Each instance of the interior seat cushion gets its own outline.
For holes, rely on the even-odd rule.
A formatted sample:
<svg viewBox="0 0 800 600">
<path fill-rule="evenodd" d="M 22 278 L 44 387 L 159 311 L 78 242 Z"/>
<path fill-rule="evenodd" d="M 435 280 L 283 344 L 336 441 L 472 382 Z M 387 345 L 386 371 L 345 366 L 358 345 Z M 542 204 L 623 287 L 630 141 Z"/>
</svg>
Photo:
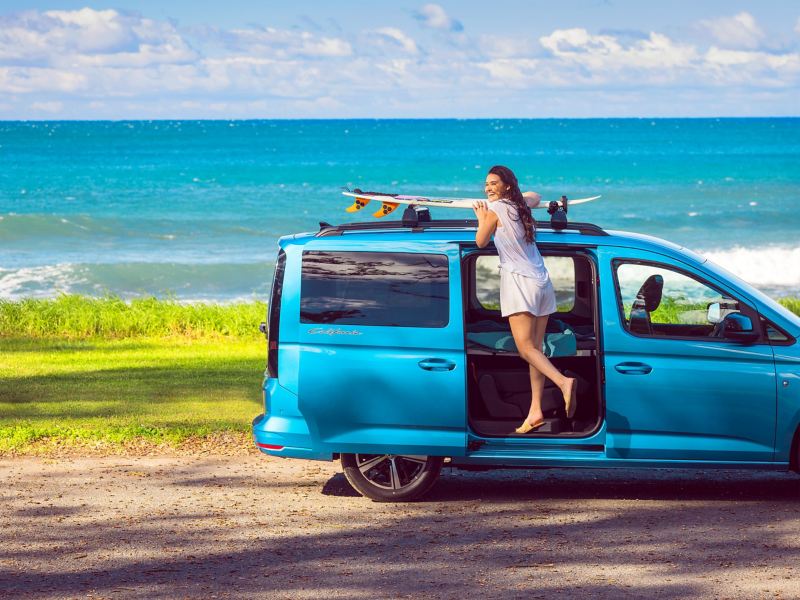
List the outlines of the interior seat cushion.
<svg viewBox="0 0 800 600">
<path fill-rule="evenodd" d="M 547 357 L 574 356 L 577 352 L 577 337 L 570 327 L 558 319 L 550 319 L 548 323 L 548 329 L 544 338 L 542 351 Z M 470 343 L 491 349 L 507 352 L 517 352 L 517 348 L 512 337 L 507 329 L 498 329 L 499 324 L 489 321 L 495 329 L 488 329 L 484 322 L 479 322 L 478 327 L 470 325 L 470 330 L 467 334 L 467 338 Z"/>
</svg>

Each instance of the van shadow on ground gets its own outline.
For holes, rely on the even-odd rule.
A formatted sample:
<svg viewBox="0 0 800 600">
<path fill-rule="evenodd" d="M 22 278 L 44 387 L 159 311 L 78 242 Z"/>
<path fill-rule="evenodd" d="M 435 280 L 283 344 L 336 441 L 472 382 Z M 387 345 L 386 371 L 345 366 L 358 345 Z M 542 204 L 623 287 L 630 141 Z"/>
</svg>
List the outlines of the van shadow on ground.
<svg viewBox="0 0 800 600">
<path fill-rule="evenodd" d="M 517 469 L 471 472 L 444 468 L 437 484 L 421 502 L 462 502 L 466 500 L 483 500 L 495 502 L 513 502 L 525 499 L 594 499 L 739 501 L 756 500 L 800 500 L 800 475 L 794 473 L 733 470 L 617 469 L 587 469 L 583 470 L 561 469 Z M 337 473 L 326 482 L 321 491 L 325 495 L 345 497 L 360 497 L 359 493 L 352 488 L 343 473 Z"/>
</svg>

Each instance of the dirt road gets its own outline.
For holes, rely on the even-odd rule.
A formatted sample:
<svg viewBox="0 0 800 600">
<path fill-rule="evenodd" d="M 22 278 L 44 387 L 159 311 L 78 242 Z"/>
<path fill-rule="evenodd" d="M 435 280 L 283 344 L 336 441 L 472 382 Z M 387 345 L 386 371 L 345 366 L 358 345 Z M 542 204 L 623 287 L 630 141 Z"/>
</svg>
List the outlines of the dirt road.
<svg viewBox="0 0 800 600">
<path fill-rule="evenodd" d="M 166 458 L 2 459 L 0 467 L 0 597 L 199 598 L 482 598 L 800 598 L 800 476 L 730 472 L 505 471 L 485 473 L 445 472 L 428 499 L 414 504 L 376 504 L 355 495 L 339 472 L 338 464 L 291 461 L 251 455 L 238 457 Z"/>
</svg>

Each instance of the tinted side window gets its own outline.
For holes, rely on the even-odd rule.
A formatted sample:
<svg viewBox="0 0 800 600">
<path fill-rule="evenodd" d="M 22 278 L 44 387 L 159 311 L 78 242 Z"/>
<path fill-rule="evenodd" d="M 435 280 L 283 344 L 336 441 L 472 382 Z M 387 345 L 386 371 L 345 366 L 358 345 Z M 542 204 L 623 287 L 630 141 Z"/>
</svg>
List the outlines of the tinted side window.
<svg viewBox="0 0 800 600">
<path fill-rule="evenodd" d="M 779 343 L 787 343 L 792 341 L 790 337 L 774 325 L 765 319 L 762 319 L 763 328 L 769 341 Z"/>
<path fill-rule="evenodd" d="M 449 304 L 448 261 L 446 256 L 437 254 L 309 251 L 303 254 L 301 281 L 301 323 L 412 327 L 445 327 L 449 320 Z"/>
</svg>

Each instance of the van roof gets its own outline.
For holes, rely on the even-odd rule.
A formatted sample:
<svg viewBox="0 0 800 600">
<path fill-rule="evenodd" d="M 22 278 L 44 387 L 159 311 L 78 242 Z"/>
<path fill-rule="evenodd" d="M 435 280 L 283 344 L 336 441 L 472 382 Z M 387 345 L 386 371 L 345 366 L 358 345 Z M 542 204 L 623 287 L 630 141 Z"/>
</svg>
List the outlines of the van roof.
<svg viewBox="0 0 800 600">
<path fill-rule="evenodd" d="M 349 223 L 340 225 L 329 225 L 323 222 L 319 231 L 302 233 L 282 237 L 280 241 L 281 247 L 289 243 L 301 245 L 321 237 L 346 238 L 350 241 L 401 241 L 405 243 L 412 241 L 420 244 L 448 242 L 473 243 L 478 221 L 472 220 L 434 221 L 420 224 L 415 227 L 403 227 L 400 220 L 377 222 Z M 589 223 L 569 223 L 564 231 L 555 231 L 549 222 L 537 222 L 537 244 L 563 244 L 581 246 L 616 246 L 653 251 L 692 259 L 695 263 L 704 263 L 707 259 L 689 249 L 655 236 L 616 230 L 606 230 L 597 225 Z"/>
</svg>

